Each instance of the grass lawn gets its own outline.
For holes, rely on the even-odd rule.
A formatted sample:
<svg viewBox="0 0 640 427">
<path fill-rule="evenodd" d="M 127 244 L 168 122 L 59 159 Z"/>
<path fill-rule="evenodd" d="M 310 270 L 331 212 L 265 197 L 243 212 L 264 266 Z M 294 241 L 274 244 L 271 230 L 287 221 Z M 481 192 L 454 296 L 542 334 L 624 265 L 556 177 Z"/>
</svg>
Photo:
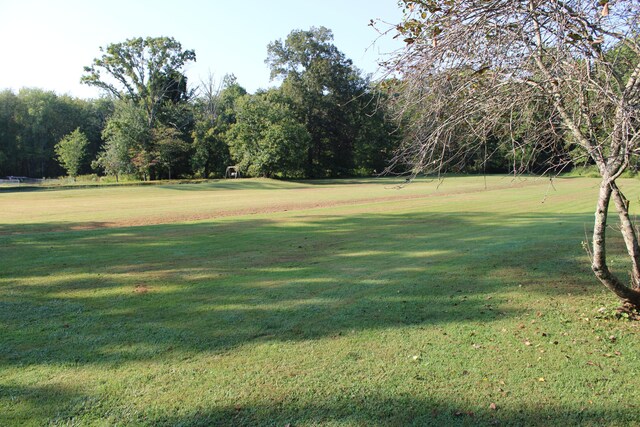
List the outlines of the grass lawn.
<svg viewBox="0 0 640 427">
<path fill-rule="evenodd" d="M 0 425 L 205 425 L 290 426 L 521 425 L 640 425 L 640 347 L 638 323 L 598 318 L 598 307 L 615 307 L 615 298 L 596 282 L 581 244 L 591 229 L 599 181 L 587 178 L 544 180 L 497 177 L 483 177 L 455 177 L 442 182 L 422 180 L 397 190 L 393 180 L 282 182 L 266 180 L 238 180 L 196 184 L 34 191 L 0 191 Z M 609 251 L 614 269 L 624 273 L 624 247 L 612 226 Z M 630 200 L 637 203 L 640 180 L 622 181 Z"/>
</svg>

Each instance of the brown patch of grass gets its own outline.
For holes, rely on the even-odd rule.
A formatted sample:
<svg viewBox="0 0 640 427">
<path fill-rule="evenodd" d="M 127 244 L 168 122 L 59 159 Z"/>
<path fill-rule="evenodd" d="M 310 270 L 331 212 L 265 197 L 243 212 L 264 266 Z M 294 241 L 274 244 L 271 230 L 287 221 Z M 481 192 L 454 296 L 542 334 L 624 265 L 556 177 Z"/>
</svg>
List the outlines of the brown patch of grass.
<svg viewBox="0 0 640 427">
<path fill-rule="evenodd" d="M 388 195 L 386 191 L 373 196 L 366 196 L 354 197 L 346 199 L 324 199 L 320 194 L 317 200 L 296 202 L 290 201 L 286 202 L 262 204 L 259 199 L 248 202 L 246 207 L 235 207 L 230 206 L 204 210 L 199 212 L 169 212 L 161 214 L 136 214 L 127 218 L 99 221 L 80 221 L 68 224 L 42 223 L 35 226 L 24 227 L 19 225 L 0 228 L 0 235 L 17 235 L 36 232 L 49 232 L 80 231 L 113 228 L 135 227 L 220 219 L 222 218 L 271 214 L 350 206 L 356 206 L 377 203 L 383 203 L 444 198 L 454 195 L 482 193 L 488 190 L 483 188 L 474 187 L 470 188 L 453 189 L 448 191 Z M 520 188 L 540 185 L 540 181 L 535 180 L 493 184 L 489 190 L 499 191 L 510 188 Z M 295 191 L 325 191 L 327 188 L 304 188 Z M 66 209 L 73 210 L 75 205 L 70 205 Z"/>
<path fill-rule="evenodd" d="M 134 289 L 134 293 L 139 294 L 145 294 L 149 292 L 151 288 L 143 284 L 137 284 Z"/>
</svg>

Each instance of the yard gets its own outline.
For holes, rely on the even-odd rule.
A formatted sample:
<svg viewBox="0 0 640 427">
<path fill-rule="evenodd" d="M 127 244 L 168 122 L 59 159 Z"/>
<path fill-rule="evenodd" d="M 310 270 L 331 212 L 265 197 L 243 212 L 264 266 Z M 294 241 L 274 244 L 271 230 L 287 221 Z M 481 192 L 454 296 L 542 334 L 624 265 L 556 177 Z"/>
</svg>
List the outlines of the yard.
<svg viewBox="0 0 640 427">
<path fill-rule="evenodd" d="M 448 178 L 442 182 L 422 178 L 400 190 L 395 179 L 315 181 L 233 180 L 204 183 L 21 191 L 6 188 L 0 195 L 0 425 L 241 425 L 295 426 L 484 425 L 640 425 L 640 350 L 638 323 L 608 318 L 617 300 L 593 278 L 582 242 L 591 230 L 599 180 L 586 178 L 543 179 L 493 176 Z M 609 235 L 613 268 L 624 269 L 624 246 L 613 226 Z M 640 180 L 624 180 L 621 184 L 636 206 Z"/>
</svg>

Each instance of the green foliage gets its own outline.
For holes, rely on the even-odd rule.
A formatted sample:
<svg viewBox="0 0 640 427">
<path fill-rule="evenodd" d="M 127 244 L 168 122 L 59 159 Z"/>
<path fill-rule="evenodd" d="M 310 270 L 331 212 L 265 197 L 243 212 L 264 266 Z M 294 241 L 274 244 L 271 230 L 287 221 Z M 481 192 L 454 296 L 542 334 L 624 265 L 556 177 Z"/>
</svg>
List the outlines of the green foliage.
<svg viewBox="0 0 640 427">
<path fill-rule="evenodd" d="M 280 97 L 276 91 L 273 91 L 253 96 L 246 95 L 238 101 L 236 123 L 229 132 L 229 145 L 231 154 L 243 172 L 252 176 L 266 176 L 297 177 L 302 175 L 304 162 L 309 148 L 310 137 L 304 126 L 296 121 L 289 107 Z"/>
<path fill-rule="evenodd" d="M 12 174 L 16 174 L 15 163 L 19 156 L 20 149 L 17 145 L 17 136 L 19 131 L 19 127 L 15 120 L 15 113 L 17 109 L 17 105 L 19 101 L 17 96 L 11 90 L 5 90 L 0 93 L 0 176 Z"/>
<path fill-rule="evenodd" d="M 108 45 L 101 57 L 94 59 L 92 66 L 86 67 L 82 82 L 105 90 L 129 105 L 109 120 L 104 133 L 106 146 L 97 165 L 116 173 L 123 172 L 122 164 L 131 163 L 143 179 L 152 179 L 155 173 L 166 172 L 171 178 L 172 172 L 189 148 L 184 140 L 184 135 L 190 135 L 194 125 L 193 112 L 187 103 L 192 94 L 187 87 L 187 80 L 183 73 L 184 65 L 196 59 L 194 50 L 183 50 L 180 43 L 169 37 L 131 38 L 123 42 Z M 129 162 L 121 154 L 128 151 Z M 157 171 L 152 168 L 157 164 L 161 167 Z"/>
<path fill-rule="evenodd" d="M 237 101 L 247 93 L 245 89 L 237 83 L 235 76 L 225 76 L 220 91 L 213 87 L 213 82 L 210 82 L 209 86 L 205 87 L 203 93 L 194 100 L 193 105 L 195 124 L 192 135 L 193 143 L 193 153 L 191 159 L 191 166 L 195 175 L 201 177 L 222 177 L 228 165 L 232 164 L 226 134 L 231 126 L 236 122 Z"/>
<path fill-rule="evenodd" d="M 109 118 L 103 131 L 103 138 L 105 142 L 104 148 L 98 159 L 98 164 L 107 174 L 116 175 L 137 170 L 141 177 L 147 179 L 150 175 L 150 167 L 157 161 L 151 154 L 152 139 L 151 130 L 146 119 L 146 115 L 143 109 L 130 101 L 118 101 L 115 106 L 114 114 Z"/>
<path fill-rule="evenodd" d="M 611 49 L 605 53 L 607 59 L 614 67 L 614 71 L 616 76 L 620 82 L 627 82 L 630 76 L 636 69 L 640 60 L 640 54 L 636 52 L 623 42 L 619 42 Z M 620 93 L 625 88 L 621 85 L 616 88 Z"/>
<path fill-rule="evenodd" d="M 196 97 L 183 74 L 184 66 L 195 59 L 195 52 L 183 48 L 175 39 L 167 37 L 146 37 L 109 44 L 85 71 L 82 82 L 103 89 L 112 97 L 86 101 L 35 89 L 26 89 L 17 94 L 7 91 L 0 93 L 0 175 L 57 176 L 63 172 L 55 158 L 54 146 L 63 137 L 78 127 L 88 138 L 87 157 L 91 160 L 76 173 L 90 173 L 89 166 L 118 179 L 123 174 L 133 173 L 144 179 L 181 176 L 220 177 L 233 162 L 230 151 L 230 130 L 236 123 L 239 109 L 238 100 L 247 93 L 232 75 L 226 76 L 220 86 L 199 91 Z M 347 58 L 332 44 L 333 36 L 330 30 L 321 27 L 303 31 L 293 31 L 286 40 L 270 43 L 268 50 L 273 77 L 284 79 L 276 104 L 286 104 L 288 120 L 272 119 L 261 137 L 266 158 L 254 157 L 262 166 L 251 167 L 257 175 L 274 174 L 280 176 L 342 176 L 380 172 L 391 155 L 397 138 L 388 136 L 394 129 L 379 106 L 378 94 Z M 307 146 L 307 153 L 299 152 L 302 146 Z"/>
<path fill-rule="evenodd" d="M 575 167 L 570 171 L 564 174 L 564 176 L 575 177 L 580 177 L 597 178 L 601 176 L 599 171 L 596 165 L 590 165 L 584 166 Z M 638 174 L 637 170 L 630 169 L 621 174 L 621 178 L 635 178 Z"/>
<path fill-rule="evenodd" d="M 186 78 L 182 73 L 182 69 L 188 62 L 196 60 L 195 52 L 191 50 L 182 50 L 181 44 L 173 38 L 167 37 L 149 37 L 145 38 L 137 37 L 123 42 L 110 44 L 104 49 L 99 49 L 104 53 L 100 58 L 96 58 L 91 66 L 87 66 L 81 80 L 85 84 L 101 88 L 121 99 L 127 98 L 144 106 L 150 127 L 154 124 L 156 114 L 164 102 L 169 101 L 176 103 L 188 99 Z"/>
<path fill-rule="evenodd" d="M 108 109 L 108 103 L 103 100 L 82 100 L 64 95 L 60 96 L 52 92 L 39 89 L 22 89 L 16 94 L 8 90 L 0 92 L 0 175 L 21 175 L 33 177 L 58 176 L 63 172 L 56 158 L 54 147 L 64 136 L 79 128 L 88 137 L 87 156 L 92 158 L 97 151 L 100 143 L 100 133 L 102 125 L 101 114 Z M 85 167 L 79 172 L 87 172 L 89 168 Z"/>
<path fill-rule="evenodd" d="M 172 169 L 181 158 L 185 155 L 189 148 L 189 144 L 183 141 L 181 132 L 175 128 L 162 125 L 160 125 L 152 130 L 152 136 L 154 148 L 157 153 L 158 164 L 164 168 L 168 174 L 168 179 L 172 179 Z"/>
<path fill-rule="evenodd" d="M 119 139 L 109 139 L 106 143 L 101 151 L 91 165 L 94 170 L 101 170 L 106 174 L 115 177 L 116 182 L 118 182 L 120 174 L 130 169 L 130 159 L 123 140 Z"/>
<path fill-rule="evenodd" d="M 59 162 L 65 169 L 70 177 L 75 178 L 79 172 L 86 155 L 86 149 L 89 144 L 87 137 L 77 128 L 76 130 L 62 138 L 55 146 L 55 151 Z"/>
<path fill-rule="evenodd" d="M 291 32 L 284 41 L 278 40 L 269 44 L 267 62 L 271 70 L 271 78 L 283 79 L 282 88 L 283 95 L 289 100 L 298 122 L 304 124 L 311 137 L 311 142 L 304 168 L 305 175 L 309 177 L 339 176 L 352 174 L 355 166 L 354 160 L 357 142 L 366 143 L 367 139 L 365 135 L 369 120 L 363 111 L 366 102 L 370 102 L 371 97 L 366 96 L 367 84 L 350 60 L 332 43 L 334 34 L 326 27 L 313 27 L 307 31 L 296 30 Z"/>
</svg>

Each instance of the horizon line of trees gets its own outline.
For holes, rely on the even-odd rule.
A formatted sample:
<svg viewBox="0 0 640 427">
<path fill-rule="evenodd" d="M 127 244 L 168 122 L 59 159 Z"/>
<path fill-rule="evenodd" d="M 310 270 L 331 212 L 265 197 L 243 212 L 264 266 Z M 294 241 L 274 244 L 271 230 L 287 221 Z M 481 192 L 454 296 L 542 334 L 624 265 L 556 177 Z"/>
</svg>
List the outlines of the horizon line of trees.
<svg viewBox="0 0 640 427">
<path fill-rule="evenodd" d="M 41 89 L 25 88 L 18 91 L 4 90 L 0 92 L 0 176 L 58 177 L 97 173 L 117 178 L 126 174 L 145 180 L 180 178 L 211 178 L 223 176 L 228 165 L 237 165 L 245 176 L 312 178 L 369 175 L 383 170 L 399 142 L 399 133 L 379 103 L 384 94 L 333 44 L 333 33 L 325 27 L 313 27 L 306 31 L 294 30 L 285 39 L 272 42 L 267 48 L 271 79 L 281 81 L 281 86 L 248 94 L 232 74 L 217 83 L 212 76 L 193 89 L 183 72 L 184 66 L 197 58 L 193 50 L 183 50 L 179 42 L 170 37 L 135 38 L 100 49 L 102 55 L 85 68 L 81 82 L 104 89 L 105 95 L 97 99 L 81 99 Z"/>
<path fill-rule="evenodd" d="M 401 117 L 393 110 L 394 100 L 407 88 L 400 77 L 372 83 L 334 44 L 332 31 L 323 27 L 313 27 L 306 31 L 294 30 L 283 40 L 274 41 L 267 46 L 267 63 L 271 71 L 271 79 L 280 81 L 280 86 L 249 94 L 231 74 L 216 82 L 212 76 L 192 89 L 182 71 L 186 63 L 197 60 L 194 50 L 185 50 L 173 37 L 137 38 L 107 46 L 86 70 L 81 82 L 104 89 L 105 95 L 97 99 L 81 99 L 40 89 L 26 88 L 16 92 L 5 90 L 0 92 L 0 176 L 58 177 L 91 174 L 109 175 L 118 180 L 123 174 L 145 180 L 181 178 L 215 178 L 224 176 L 227 166 L 236 165 L 244 176 L 292 178 L 318 178 L 374 175 L 410 164 L 414 160 L 397 157 L 403 137 L 417 137 L 412 126 L 420 112 L 411 108 L 403 110 Z M 527 150 L 526 141 L 536 129 L 510 128 L 493 127 L 472 150 L 463 149 L 473 134 L 457 135 L 440 155 L 441 171 L 471 173 L 546 172 L 549 164 L 556 164 L 567 170 L 580 163 L 581 155 L 561 132 L 548 133 L 546 150 Z M 519 114 L 543 115 L 550 106 L 533 105 Z M 445 76 L 447 84 L 453 87 L 452 76 Z"/>
</svg>

